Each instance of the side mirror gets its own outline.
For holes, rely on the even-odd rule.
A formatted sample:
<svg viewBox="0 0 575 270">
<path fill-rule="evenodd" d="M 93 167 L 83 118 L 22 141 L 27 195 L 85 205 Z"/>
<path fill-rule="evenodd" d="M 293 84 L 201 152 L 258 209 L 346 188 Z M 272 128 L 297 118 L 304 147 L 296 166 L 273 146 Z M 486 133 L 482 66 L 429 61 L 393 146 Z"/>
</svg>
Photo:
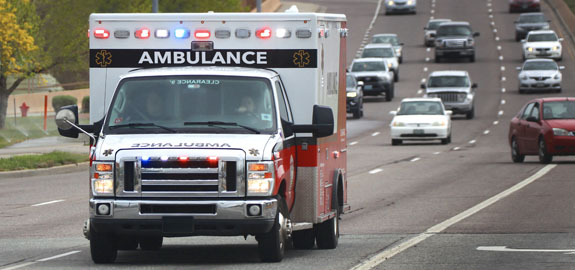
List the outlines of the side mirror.
<svg viewBox="0 0 575 270">
<path fill-rule="evenodd" d="M 390 111 L 389 113 L 390 115 L 394 115 L 394 117 L 397 113 L 397 111 Z"/>
<path fill-rule="evenodd" d="M 519 71 L 523 69 L 520 67 L 516 67 L 516 71 L 517 70 Z"/>
<path fill-rule="evenodd" d="M 559 66 L 560 71 L 561 70 L 564 70 L 565 68 L 565 66 Z"/>
<path fill-rule="evenodd" d="M 362 81 L 357 81 L 357 85 L 361 87 L 365 86 L 364 85 L 364 82 Z"/>
<path fill-rule="evenodd" d="M 538 119 L 536 117 L 530 116 L 527 118 L 526 117 L 526 121 L 533 122 L 538 122 Z"/>
<path fill-rule="evenodd" d="M 559 38 L 558 40 L 559 42 L 563 42 L 564 40 L 564 38 Z"/>
<path fill-rule="evenodd" d="M 421 82 L 423 83 L 420 84 L 420 88 L 422 89 L 426 89 L 426 83 Z"/>
<path fill-rule="evenodd" d="M 473 83 L 471 87 L 473 88 L 477 88 L 478 86 L 478 84 L 477 83 Z"/>
<path fill-rule="evenodd" d="M 313 116 L 311 125 L 294 125 L 292 130 L 296 133 L 312 133 L 314 138 L 318 138 L 330 136 L 333 134 L 334 126 L 334 119 L 332 110 L 330 107 L 319 105 L 314 105 L 313 110 Z"/>
<path fill-rule="evenodd" d="M 60 108 L 55 117 L 55 121 L 58 128 L 58 131 L 61 136 L 73 138 L 78 138 L 79 130 L 74 127 L 78 125 L 79 120 L 78 119 L 78 109 L 77 105 L 71 105 L 65 106 Z"/>
<path fill-rule="evenodd" d="M 77 105 L 68 105 L 60 108 L 55 117 L 55 121 L 58 128 L 58 131 L 61 136 L 73 138 L 78 138 L 79 133 L 81 132 L 85 134 L 91 138 L 91 142 L 95 142 L 95 137 L 92 133 L 97 129 L 100 128 L 103 123 L 103 119 L 99 121 L 93 125 L 79 125 L 78 109 Z"/>
<path fill-rule="evenodd" d="M 450 116 L 453 115 L 453 111 L 451 110 L 445 110 L 445 114 Z"/>
<path fill-rule="evenodd" d="M 522 38 L 521 43 L 526 43 L 526 41 L 527 40 L 523 39 Z"/>
<path fill-rule="evenodd" d="M 481 35 L 480 34 L 479 32 L 474 32 L 473 35 L 473 37 L 477 37 Z"/>
</svg>

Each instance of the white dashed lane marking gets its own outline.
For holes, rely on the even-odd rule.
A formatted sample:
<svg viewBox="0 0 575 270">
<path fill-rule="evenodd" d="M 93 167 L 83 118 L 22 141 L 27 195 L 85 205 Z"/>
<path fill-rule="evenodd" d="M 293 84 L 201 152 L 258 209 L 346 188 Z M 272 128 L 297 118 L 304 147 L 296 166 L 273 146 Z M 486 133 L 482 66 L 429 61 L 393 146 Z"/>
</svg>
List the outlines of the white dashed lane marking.
<svg viewBox="0 0 575 270">
<path fill-rule="evenodd" d="M 376 174 L 383 171 L 383 169 L 379 168 L 369 171 L 369 174 Z"/>
<path fill-rule="evenodd" d="M 358 144 L 358 142 L 356 141 L 351 142 L 349 144 L 350 146 Z"/>
<path fill-rule="evenodd" d="M 379 132 L 375 132 L 370 135 L 372 136 L 377 136 L 381 133 Z"/>
</svg>

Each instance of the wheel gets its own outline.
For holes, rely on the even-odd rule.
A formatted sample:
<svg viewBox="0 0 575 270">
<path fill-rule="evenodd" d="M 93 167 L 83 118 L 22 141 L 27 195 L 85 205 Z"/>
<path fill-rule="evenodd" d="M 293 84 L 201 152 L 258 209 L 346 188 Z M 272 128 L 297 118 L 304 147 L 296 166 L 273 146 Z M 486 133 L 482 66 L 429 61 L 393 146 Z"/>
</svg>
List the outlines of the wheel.
<svg viewBox="0 0 575 270">
<path fill-rule="evenodd" d="M 317 245 L 319 249 L 332 249 L 336 248 L 338 244 L 339 234 L 339 208 L 338 197 L 336 196 L 332 199 L 335 200 L 333 203 L 336 207 L 333 209 L 336 213 L 334 218 L 327 220 L 322 223 L 316 225 L 316 239 Z"/>
<path fill-rule="evenodd" d="M 139 245 L 138 239 L 137 239 L 133 237 L 122 237 L 118 240 L 117 247 L 118 245 L 118 250 L 136 250 L 138 247 L 138 243 Z"/>
<path fill-rule="evenodd" d="M 547 151 L 545 142 L 543 138 L 540 138 L 539 143 L 539 159 L 540 163 L 544 164 L 548 164 L 552 161 L 553 157 L 553 156 L 548 153 Z"/>
<path fill-rule="evenodd" d="M 439 56 L 435 56 L 435 63 L 440 63 L 441 62 L 441 58 Z"/>
<path fill-rule="evenodd" d="M 525 93 L 525 91 L 521 89 L 518 90 L 519 94 L 521 94 Z"/>
<path fill-rule="evenodd" d="M 443 139 L 441 139 L 441 144 L 445 145 L 450 143 L 451 141 L 451 136 L 450 134 L 447 138 Z"/>
<path fill-rule="evenodd" d="M 388 90 L 387 90 L 385 98 L 386 98 L 386 101 L 391 101 L 393 99 L 394 95 L 394 84 L 392 83 Z"/>
<path fill-rule="evenodd" d="M 520 154 L 518 144 L 515 138 L 515 137 L 512 138 L 511 147 L 511 151 L 512 161 L 515 163 L 521 163 L 524 161 L 525 157 L 525 155 Z"/>
<path fill-rule="evenodd" d="M 398 139 L 392 139 L 392 145 L 400 145 L 402 144 L 402 140 Z"/>
<path fill-rule="evenodd" d="M 311 249 L 314 247 L 315 243 L 315 233 L 313 229 L 308 229 L 306 230 L 294 231 L 292 234 L 292 239 L 294 248 L 299 249 Z"/>
<path fill-rule="evenodd" d="M 521 40 L 521 38 L 519 34 L 517 32 L 515 35 L 515 41 L 517 42 Z"/>
<path fill-rule="evenodd" d="M 163 237 L 161 236 L 153 236 L 149 237 L 145 237 L 139 240 L 141 250 L 158 250 L 162 247 L 163 243 Z"/>
<path fill-rule="evenodd" d="M 469 57 L 469 61 L 471 62 L 475 62 L 475 55 L 473 55 Z"/>
<path fill-rule="evenodd" d="M 90 247 L 91 257 L 94 263 L 99 264 L 105 264 L 112 263 L 116 260 L 118 248 L 117 247 L 117 242 L 113 235 L 95 232 L 93 229 L 90 229 Z"/>
<path fill-rule="evenodd" d="M 398 82 L 399 78 L 399 71 L 394 71 L 394 82 Z"/>
<path fill-rule="evenodd" d="M 260 259 L 264 262 L 278 262 L 282 260 L 284 256 L 287 237 L 288 212 L 286 203 L 284 199 L 280 197 L 278 201 L 278 211 L 276 215 L 276 221 L 270 231 L 266 234 L 260 235 L 256 238 L 258 242 L 258 248 Z"/>
<path fill-rule="evenodd" d="M 403 56 L 399 57 L 398 61 L 399 63 L 403 63 Z"/>
<path fill-rule="evenodd" d="M 360 105 L 360 109 L 361 107 L 360 112 L 360 117 L 363 117 L 364 115 L 363 100 L 363 98 L 361 98 Z"/>
<path fill-rule="evenodd" d="M 353 118 L 355 119 L 359 119 L 361 116 L 361 107 L 360 109 L 359 104 L 357 108 L 357 109 L 353 111 Z"/>
<path fill-rule="evenodd" d="M 474 112 L 475 110 L 473 106 L 472 109 L 468 112 L 466 114 L 466 119 L 473 119 L 474 117 Z"/>
</svg>

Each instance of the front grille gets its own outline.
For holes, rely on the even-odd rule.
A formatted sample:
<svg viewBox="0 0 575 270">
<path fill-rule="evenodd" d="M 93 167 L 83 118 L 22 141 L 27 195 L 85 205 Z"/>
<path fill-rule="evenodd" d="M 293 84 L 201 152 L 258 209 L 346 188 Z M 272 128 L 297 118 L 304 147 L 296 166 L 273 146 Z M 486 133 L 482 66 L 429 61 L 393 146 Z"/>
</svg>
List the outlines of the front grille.
<svg viewBox="0 0 575 270">
<path fill-rule="evenodd" d="M 532 76 L 528 78 L 538 81 L 542 81 L 552 78 L 548 76 Z"/>
<path fill-rule="evenodd" d="M 546 53 L 550 51 L 550 48 L 538 48 L 535 50 L 539 53 Z"/>
<path fill-rule="evenodd" d="M 466 93 L 452 92 L 445 92 L 443 93 L 434 93 L 434 95 L 441 99 L 443 103 L 450 102 L 463 102 L 465 99 L 467 94 Z"/>
<path fill-rule="evenodd" d="M 466 41 L 462 40 L 446 40 L 446 46 L 452 48 L 454 48 L 465 47 L 466 43 Z"/>
<path fill-rule="evenodd" d="M 378 77 L 372 76 L 366 76 L 364 77 L 357 77 L 358 82 L 359 81 L 368 82 L 374 82 L 378 81 Z"/>
<path fill-rule="evenodd" d="M 159 204 L 141 204 L 140 207 L 140 213 L 143 214 L 216 214 L 216 206 L 211 204 L 201 205 L 181 205 L 175 204 L 171 205 Z"/>
<path fill-rule="evenodd" d="M 133 150 L 127 150 L 118 152 L 116 195 L 120 197 L 139 197 L 162 198 L 182 197 L 193 198 L 238 197 L 245 195 L 245 152 L 238 150 L 183 150 L 161 149 L 157 151 Z M 177 160 L 182 156 L 187 156 L 188 160 Z M 218 157 L 213 161 L 208 161 L 208 157 Z"/>
</svg>

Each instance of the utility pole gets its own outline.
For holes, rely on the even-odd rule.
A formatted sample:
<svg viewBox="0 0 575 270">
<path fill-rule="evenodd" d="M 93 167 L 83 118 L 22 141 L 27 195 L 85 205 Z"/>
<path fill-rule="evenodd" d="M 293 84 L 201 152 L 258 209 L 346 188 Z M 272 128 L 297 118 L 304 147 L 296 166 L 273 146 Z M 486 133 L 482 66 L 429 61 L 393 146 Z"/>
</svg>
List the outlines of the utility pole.
<svg viewBox="0 0 575 270">
<path fill-rule="evenodd" d="M 257 0 L 256 3 L 257 12 L 260 13 L 262 12 L 262 6 L 261 8 L 262 2 L 262 0 Z"/>
<path fill-rule="evenodd" d="M 152 0 L 152 12 L 154 13 L 158 13 L 158 0 Z M 260 1 L 262 0 L 258 0 Z"/>
</svg>

